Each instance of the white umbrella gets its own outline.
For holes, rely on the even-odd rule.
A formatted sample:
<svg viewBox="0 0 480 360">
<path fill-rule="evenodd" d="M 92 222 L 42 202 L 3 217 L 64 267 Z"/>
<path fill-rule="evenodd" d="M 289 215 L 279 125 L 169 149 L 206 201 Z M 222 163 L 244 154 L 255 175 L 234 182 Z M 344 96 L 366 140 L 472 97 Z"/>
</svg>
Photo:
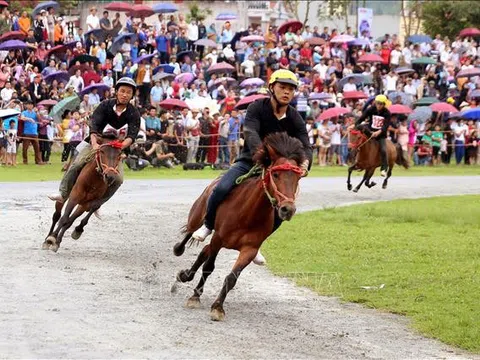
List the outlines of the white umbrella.
<svg viewBox="0 0 480 360">
<path fill-rule="evenodd" d="M 20 111 L 19 111 L 15 109 L 0 109 L 0 118 L 3 119 L 14 116 L 20 115 Z"/>
</svg>

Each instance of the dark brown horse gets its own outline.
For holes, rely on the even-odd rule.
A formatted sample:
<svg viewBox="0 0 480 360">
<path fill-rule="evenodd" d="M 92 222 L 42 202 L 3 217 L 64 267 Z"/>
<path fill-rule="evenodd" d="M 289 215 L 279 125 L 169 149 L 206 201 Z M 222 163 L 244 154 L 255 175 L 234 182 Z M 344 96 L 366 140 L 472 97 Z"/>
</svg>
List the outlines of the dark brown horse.
<svg viewBox="0 0 480 360">
<path fill-rule="evenodd" d="M 56 253 L 62 241 L 63 236 L 66 230 L 69 229 L 73 222 L 85 212 L 89 212 L 75 229 L 71 236 L 74 240 L 79 239 L 90 218 L 103 204 L 102 200 L 112 179 L 119 174 L 118 169 L 120 165 L 122 145 L 121 141 L 113 141 L 110 139 L 101 139 L 99 148 L 91 153 L 91 159 L 82 169 L 68 198 L 65 202 L 66 206 L 63 216 L 61 214 L 64 203 L 56 201 L 55 206 L 55 212 L 52 219 L 52 224 L 49 233 L 42 246 L 42 249 L 50 249 Z"/>
<path fill-rule="evenodd" d="M 377 184 L 374 181 L 370 182 L 376 168 L 381 166 L 380 146 L 379 142 L 372 137 L 368 137 L 361 130 L 352 130 L 349 135 L 349 147 L 355 152 L 353 165 L 348 168 L 347 189 L 352 191 L 351 175 L 354 170 L 365 170 L 362 180 L 353 190 L 356 194 L 364 182 L 369 189 Z M 395 164 L 400 165 L 407 169 L 408 169 L 409 165 L 408 159 L 404 157 L 400 144 L 394 144 L 389 140 L 387 140 L 388 171 L 387 176 L 384 180 L 382 186 L 383 190 L 387 188 L 388 180 L 392 174 L 392 170 Z"/>
<path fill-rule="evenodd" d="M 214 232 L 210 244 L 204 246 L 197 259 L 190 269 L 180 271 L 177 276 L 177 281 L 186 282 L 193 280 L 195 274 L 202 264 L 204 264 L 201 279 L 187 303 L 187 307 L 194 308 L 199 306 L 205 282 L 214 269 L 217 255 L 221 248 L 234 249 L 240 252 L 231 272 L 225 279 L 221 292 L 211 307 L 211 320 L 223 320 L 225 315 L 223 304 L 228 292 L 234 287 L 238 278 L 243 270 L 255 257 L 261 245 L 273 231 L 276 212 L 281 220 L 290 220 L 296 211 L 295 200 L 299 189 L 298 184 L 303 172 L 299 166 L 306 158 L 302 144 L 299 140 L 290 137 L 284 133 L 276 133 L 266 137 L 262 146 L 252 160 L 262 166 L 262 176 L 248 179 L 239 184 L 218 208 Z M 209 185 L 195 202 L 190 211 L 183 241 L 176 244 L 174 248 L 174 254 L 178 256 L 182 255 L 193 232 L 200 228 L 203 223 L 206 212 L 207 200 L 218 180 Z"/>
</svg>

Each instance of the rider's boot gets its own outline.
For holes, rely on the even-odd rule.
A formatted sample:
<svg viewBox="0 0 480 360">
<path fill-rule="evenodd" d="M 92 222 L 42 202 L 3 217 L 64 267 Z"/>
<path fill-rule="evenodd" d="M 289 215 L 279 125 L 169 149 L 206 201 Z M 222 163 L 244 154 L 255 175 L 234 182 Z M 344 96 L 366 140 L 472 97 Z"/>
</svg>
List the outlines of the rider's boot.
<svg viewBox="0 0 480 360">
<path fill-rule="evenodd" d="M 192 238 L 197 241 L 204 241 L 212 232 L 212 230 L 210 229 L 204 224 L 192 234 Z"/>
<path fill-rule="evenodd" d="M 253 261 L 254 264 L 262 266 L 266 264 L 266 260 L 262 254 L 258 251 L 256 256 L 255 257 Z"/>
</svg>

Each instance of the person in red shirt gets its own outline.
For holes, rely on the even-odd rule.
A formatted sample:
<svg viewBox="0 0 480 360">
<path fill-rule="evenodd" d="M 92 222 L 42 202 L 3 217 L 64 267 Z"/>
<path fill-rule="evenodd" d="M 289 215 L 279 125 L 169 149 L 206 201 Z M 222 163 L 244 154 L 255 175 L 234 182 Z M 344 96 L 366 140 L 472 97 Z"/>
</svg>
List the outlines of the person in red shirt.
<svg viewBox="0 0 480 360">
<path fill-rule="evenodd" d="M 227 113 L 231 113 L 234 108 L 236 104 L 235 95 L 233 91 L 229 91 L 227 94 L 227 96 L 224 101 L 224 105 L 225 103 L 223 114 Z"/>
<path fill-rule="evenodd" d="M 382 48 L 380 54 L 380 55 L 382 59 L 382 69 L 386 69 L 387 71 L 389 70 L 390 58 L 391 49 L 389 48 L 388 43 L 384 42 L 383 44 L 382 42 Z"/>
<path fill-rule="evenodd" d="M 307 40 L 303 45 L 302 50 L 301 48 L 300 53 L 301 61 L 305 59 L 307 59 L 309 63 L 310 66 L 312 62 L 312 51 L 310 47 L 310 45 Z"/>
</svg>

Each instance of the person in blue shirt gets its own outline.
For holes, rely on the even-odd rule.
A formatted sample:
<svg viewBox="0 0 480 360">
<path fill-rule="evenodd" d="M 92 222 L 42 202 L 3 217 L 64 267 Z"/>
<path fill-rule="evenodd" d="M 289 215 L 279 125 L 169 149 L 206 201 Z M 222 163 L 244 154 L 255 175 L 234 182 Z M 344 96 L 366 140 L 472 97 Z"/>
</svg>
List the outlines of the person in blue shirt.
<svg viewBox="0 0 480 360">
<path fill-rule="evenodd" d="M 38 138 L 38 114 L 36 110 L 34 110 L 33 102 L 30 100 L 25 101 L 26 109 L 20 114 L 19 120 L 24 121 L 24 125 L 22 147 L 23 163 L 28 165 L 28 159 L 27 155 L 29 146 L 32 145 L 34 150 L 35 156 L 35 163 L 38 165 L 42 165 L 44 164 L 41 159 L 41 156 Z"/>
<path fill-rule="evenodd" d="M 160 33 L 159 34 L 155 39 L 156 44 L 158 53 L 159 53 L 160 58 L 160 62 L 163 64 L 168 62 L 168 45 L 169 39 L 165 33 L 165 29 L 163 28 L 162 28 Z"/>
<path fill-rule="evenodd" d="M 145 125 L 147 132 L 147 136 L 148 140 L 152 140 L 156 141 L 161 138 L 161 125 L 160 120 L 157 116 L 157 111 L 156 109 L 153 105 L 149 110 L 149 114 L 145 119 Z"/>
</svg>

